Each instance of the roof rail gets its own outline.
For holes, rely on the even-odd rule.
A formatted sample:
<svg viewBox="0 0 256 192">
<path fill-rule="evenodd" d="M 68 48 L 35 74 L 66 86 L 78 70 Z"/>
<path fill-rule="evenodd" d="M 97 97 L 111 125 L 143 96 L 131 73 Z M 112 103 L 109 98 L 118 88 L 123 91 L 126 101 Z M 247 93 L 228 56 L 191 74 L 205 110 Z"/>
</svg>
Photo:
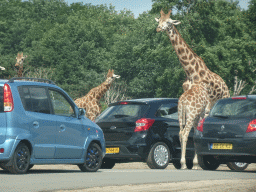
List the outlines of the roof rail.
<svg viewBox="0 0 256 192">
<path fill-rule="evenodd" d="M 15 79 L 16 80 L 25 80 L 29 81 L 42 82 L 51 84 L 55 85 L 55 83 L 51 80 L 46 79 L 36 78 L 22 77 L 16 77 L 9 79 L 9 81 L 7 82 L 13 83 Z"/>
</svg>

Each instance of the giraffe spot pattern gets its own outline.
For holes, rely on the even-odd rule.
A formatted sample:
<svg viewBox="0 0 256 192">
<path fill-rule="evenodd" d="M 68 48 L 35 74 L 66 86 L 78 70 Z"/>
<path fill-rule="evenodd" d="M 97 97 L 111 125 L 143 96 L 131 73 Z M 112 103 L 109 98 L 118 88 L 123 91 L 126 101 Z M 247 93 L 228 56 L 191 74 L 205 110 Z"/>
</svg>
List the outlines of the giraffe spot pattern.
<svg viewBox="0 0 256 192">
<path fill-rule="evenodd" d="M 202 69 L 199 73 L 200 77 L 203 77 L 205 75 L 205 71 L 203 70 Z"/>
</svg>

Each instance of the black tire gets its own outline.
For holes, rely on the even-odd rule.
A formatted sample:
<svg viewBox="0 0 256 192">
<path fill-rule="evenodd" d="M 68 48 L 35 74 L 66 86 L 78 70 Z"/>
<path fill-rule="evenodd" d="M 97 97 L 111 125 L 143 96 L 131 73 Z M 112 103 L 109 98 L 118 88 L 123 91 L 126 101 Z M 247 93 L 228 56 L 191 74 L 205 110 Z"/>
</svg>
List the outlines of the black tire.
<svg viewBox="0 0 256 192">
<path fill-rule="evenodd" d="M 217 160 L 215 160 L 213 156 L 208 156 L 198 155 L 198 163 L 200 167 L 204 170 L 216 170 L 220 165 Z"/>
<path fill-rule="evenodd" d="M 85 155 L 85 163 L 81 164 L 78 165 L 81 171 L 86 172 L 95 172 L 101 167 L 102 161 L 102 151 L 98 144 L 94 143 L 91 143 L 89 146 Z"/>
<path fill-rule="evenodd" d="M 4 163 L 0 163 L 0 168 L 4 170 L 7 170 L 7 168 Z"/>
<path fill-rule="evenodd" d="M 115 161 L 110 159 L 104 158 L 102 162 L 101 169 L 112 169 L 115 165 L 116 162 Z"/>
<path fill-rule="evenodd" d="M 173 162 L 172 162 L 174 167 L 177 169 L 181 169 L 181 165 L 180 160 L 173 160 Z"/>
<path fill-rule="evenodd" d="M 193 160 L 186 160 L 187 169 L 192 169 L 193 167 Z"/>
<path fill-rule="evenodd" d="M 228 162 L 227 165 L 231 170 L 240 171 L 242 171 L 246 169 L 249 165 L 248 163 L 236 162 Z"/>
<path fill-rule="evenodd" d="M 12 158 L 13 158 L 13 160 L 12 165 L 7 167 L 8 171 L 12 173 L 13 174 L 25 174 L 29 168 L 30 162 L 30 153 L 29 149 L 24 143 L 20 143 L 15 150 L 15 151 Z"/>
<path fill-rule="evenodd" d="M 30 164 L 28 170 L 33 169 L 31 168 L 35 165 L 34 164 Z"/>
<path fill-rule="evenodd" d="M 169 165 L 170 159 L 170 152 L 169 148 L 165 143 L 161 142 L 158 142 L 154 144 L 150 150 L 147 160 L 147 165 L 152 169 L 164 169 Z"/>
</svg>

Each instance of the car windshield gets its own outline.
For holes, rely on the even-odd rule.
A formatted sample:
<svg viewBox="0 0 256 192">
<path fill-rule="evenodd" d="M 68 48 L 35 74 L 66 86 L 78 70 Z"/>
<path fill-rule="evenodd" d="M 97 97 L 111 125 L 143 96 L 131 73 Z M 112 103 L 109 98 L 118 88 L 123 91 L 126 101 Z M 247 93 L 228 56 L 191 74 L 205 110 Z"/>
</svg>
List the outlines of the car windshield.
<svg viewBox="0 0 256 192">
<path fill-rule="evenodd" d="M 3 86 L 0 86 L 0 113 L 3 112 L 4 112 L 4 108 L 3 97 Z"/>
<path fill-rule="evenodd" d="M 128 104 L 124 105 L 117 105 L 111 106 L 104 111 L 102 113 L 97 119 L 98 120 L 106 119 L 111 118 L 115 118 L 132 117 L 136 117 L 141 116 L 149 106 L 145 105 L 131 104 Z"/>
<path fill-rule="evenodd" d="M 221 117 L 219 118 L 238 117 L 251 117 L 256 115 L 256 100 L 244 99 L 222 99 L 224 100 L 219 100 L 213 108 L 210 113 L 210 116 Z"/>
</svg>

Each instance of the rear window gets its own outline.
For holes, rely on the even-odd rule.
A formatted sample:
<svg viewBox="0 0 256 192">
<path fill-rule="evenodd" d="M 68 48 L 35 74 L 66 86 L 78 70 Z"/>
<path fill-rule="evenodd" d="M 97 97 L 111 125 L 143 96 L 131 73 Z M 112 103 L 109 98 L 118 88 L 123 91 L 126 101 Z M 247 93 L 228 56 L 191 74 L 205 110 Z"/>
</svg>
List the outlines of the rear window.
<svg viewBox="0 0 256 192">
<path fill-rule="evenodd" d="M 111 106 L 104 111 L 102 113 L 97 119 L 97 120 L 101 119 L 116 118 L 133 117 L 139 117 L 143 115 L 148 107 L 150 106 L 146 105 L 130 104 L 129 104 L 125 104 L 127 105 L 119 105 Z"/>
<path fill-rule="evenodd" d="M 21 86 L 23 87 L 19 87 L 19 91 L 23 106 L 26 111 L 36 112 L 50 114 L 50 108 L 48 99 L 46 91 L 46 89 L 41 87 L 32 87 Z"/>
<path fill-rule="evenodd" d="M 221 116 L 226 117 L 224 116 L 231 117 L 248 117 L 255 116 L 256 114 L 256 100 L 244 99 L 225 99 L 223 100 L 219 100 L 213 108 L 210 113 L 210 116 Z"/>
<path fill-rule="evenodd" d="M 0 113 L 3 112 L 4 112 L 4 108 L 3 97 L 3 86 L 0 86 Z"/>
</svg>

